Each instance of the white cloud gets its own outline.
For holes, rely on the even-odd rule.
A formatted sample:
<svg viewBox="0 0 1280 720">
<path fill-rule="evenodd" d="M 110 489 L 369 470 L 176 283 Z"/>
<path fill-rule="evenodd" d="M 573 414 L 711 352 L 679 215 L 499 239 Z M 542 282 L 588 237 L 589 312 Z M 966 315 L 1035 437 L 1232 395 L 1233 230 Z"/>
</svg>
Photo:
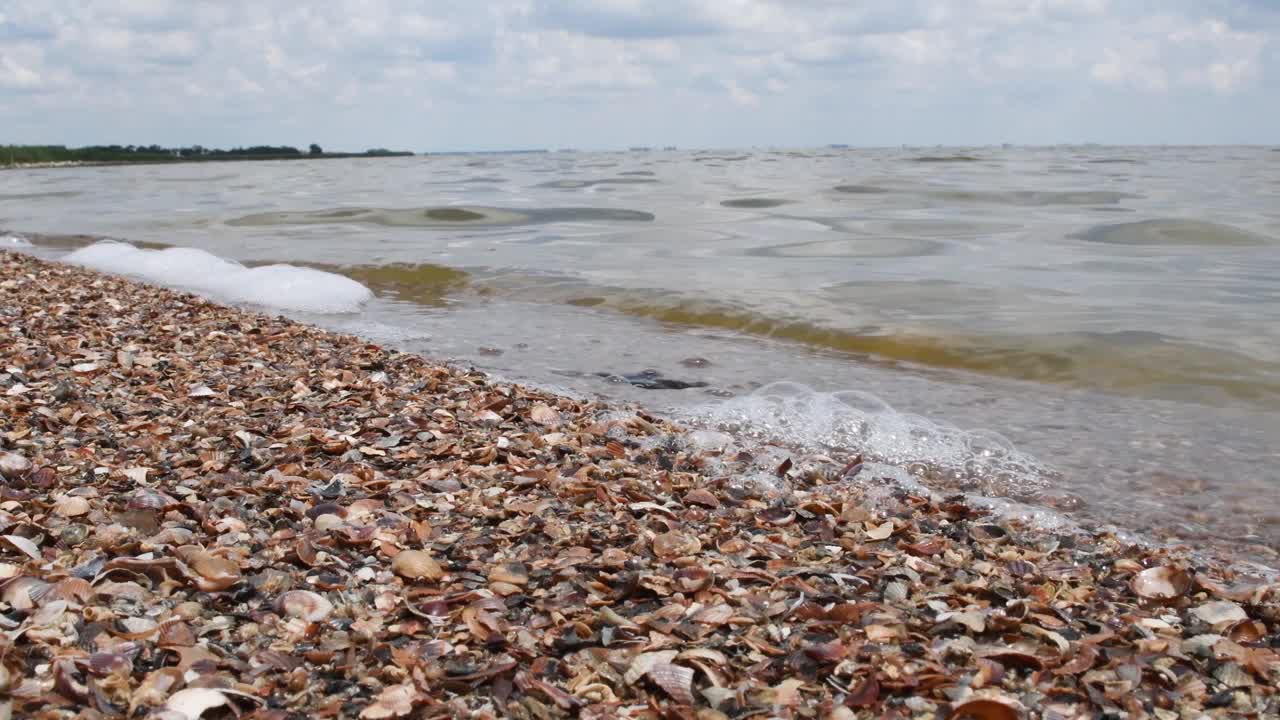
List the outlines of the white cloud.
<svg viewBox="0 0 1280 720">
<path fill-rule="evenodd" d="M 1130 104 L 1152 95 L 1171 103 L 1163 140 L 1197 140 L 1205 123 L 1191 120 L 1208 95 L 1237 105 L 1238 113 L 1223 113 L 1234 137 L 1275 138 L 1262 109 L 1280 110 L 1274 91 L 1280 60 L 1273 37 L 1280 26 L 1280 8 L 1261 0 L 1171 0 L 1157 4 L 1110 0 L 904 0 L 860 4 L 841 0 L 465 0 L 322 0 L 303 4 L 232 0 L 7 0 L 0 16 L 0 109 L 8 138 L 17 141 L 202 143 L 206 145 L 315 140 L 328 147 L 402 146 L 627 145 L 637 136 L 665 144 L 798 144 L 834 141 L 879 143 L 1146 138 Z M 1091 137 L 1064 136 L 1087 126 Z"/>
</svg>

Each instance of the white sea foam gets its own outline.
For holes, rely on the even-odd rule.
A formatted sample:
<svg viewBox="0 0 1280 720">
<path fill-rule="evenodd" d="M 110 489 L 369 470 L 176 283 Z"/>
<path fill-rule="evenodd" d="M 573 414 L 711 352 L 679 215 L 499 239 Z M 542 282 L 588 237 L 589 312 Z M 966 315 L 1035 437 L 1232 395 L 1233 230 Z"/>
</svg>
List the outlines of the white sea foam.
<svg viewBox="0 0 1280 720">
<path fill-rule="evenodd" d="M 283 264 L 278 264 L 251 268 L 195 248 L 141 249 L 125 243 L 106 241 L 70 253 L 64 259 L 68 262 L 99 270 L 138 278 L 159 284 L 195 292 L 220 301 L 249 304 L 284 310 L 321 313 L 343 313 L 356 311 L 373 296 L 371 291 L 363 285 L 347 277 L 318 270 Z"/>
<path fill-rule="evenodd" d="M 978 499 L 988 496 L 1031 499 L 1051 488 L 1055 472 L 1030 455 L 1018 450 L 1008 439 L 990 430 L 964 430 L 916 415 L 900 413 L 873 395 L 857 391 L 823 393 L 796 383 L 778 381 L 743 397 L 686 411 L 678 418 L 695 429 L 681 439 L 681 444 L 693 450 L 712 451 L 728 458 L 746 449 L 750 467 L 729 470 L 735 481 L 769 494 L 789 491 L 776 469 L 785 459 L 792 459 L 794 472 L 820 466 L 839 467 L 856 453 L 864 457 L 863 471 L 850 481 L 867 489 L 866 501 L 874 505 L 881 494 L 888 503 L 893 489 L 928 493 L 928 474 L 942 478 L 948 491 L 961 490 Z M 1046 529 L 1061 528 L 1070 524 L 1059 512 L 1004 499 L 986 503 L 996 516 Z M 716 473 L 715 464 L 706 469 Z"/>
<path fill-rule="evenodd" d="M 9 234 L 0 234 L 0 249 L 6 248 L 10 249 L 21 248 L 29 248 L 33 247 L 32 243 L 20 236 Z"/>
</svg>

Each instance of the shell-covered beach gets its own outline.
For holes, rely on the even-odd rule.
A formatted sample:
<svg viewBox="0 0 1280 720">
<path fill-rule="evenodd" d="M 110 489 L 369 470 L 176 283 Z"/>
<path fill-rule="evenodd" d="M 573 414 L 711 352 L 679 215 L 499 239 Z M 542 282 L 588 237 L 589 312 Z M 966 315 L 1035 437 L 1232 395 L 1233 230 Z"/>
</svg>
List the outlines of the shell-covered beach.
<svg viewBox="0 0 1280 720">
<path fill-rule="evenodd" d="M 775 467 L 778 486 L 736 483 L 703 467 L 751 467 L 756 457 L 724 457 L 672 441 L 681 429 L 641 411 L 539 392 L 351 337 L 107 275 L 2 250 L 0 279 L 0 717 L 364 717 L 691 717 L 1260 718 L 1280 715 L 1280 588 L 1176 551 L 1144 548 L 1106 532 L 1055 533 L 994 520 L 962 498 L 877 481 L 855 455 L 817 469 L 786 458 Z"/>
</svg>

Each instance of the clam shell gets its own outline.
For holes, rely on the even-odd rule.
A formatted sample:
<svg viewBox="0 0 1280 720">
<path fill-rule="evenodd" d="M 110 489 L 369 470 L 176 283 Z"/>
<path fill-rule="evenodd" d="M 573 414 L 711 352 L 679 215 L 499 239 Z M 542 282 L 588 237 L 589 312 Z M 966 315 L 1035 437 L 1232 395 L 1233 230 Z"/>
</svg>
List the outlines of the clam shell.
<svg viewBox="0 0 1280 720">
<path fill-rule="evenodd" d="M 303 620 L 309 622 L 319 622 L 327 619 L 334 609 L 333 604 L 323 596 L 316 592 L 305 590 L 293 590 L 283 594 L 276 600 L 276 609 L 286 616 Z"/>
<path fill-rule="evenodd" d="M 1191 588 L 1192 578 L 1185 570 L 1169 566 L 1159 566 L 1142 571 L 1135 575 L 1131 582 L 1131 587 L 1135 594 L 1144 599 L 1155 601 L 1166 601 L 1174 599 L 1184 594 Z"/>
<path fill-rule="evenodd" d="M 405 550 L 396 555 L 392 562 L 392 570 L 399 576 L 414 580 L 438 580 L 444 576 L 443 568 L 439 564 L 428 552 L 419 550 Z"/>
</svg>

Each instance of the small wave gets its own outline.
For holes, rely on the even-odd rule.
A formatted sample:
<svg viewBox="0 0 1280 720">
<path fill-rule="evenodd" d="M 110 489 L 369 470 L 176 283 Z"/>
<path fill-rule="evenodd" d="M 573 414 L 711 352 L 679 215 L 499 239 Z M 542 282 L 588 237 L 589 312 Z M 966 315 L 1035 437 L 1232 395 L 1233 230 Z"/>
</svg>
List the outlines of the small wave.
<svg viewBox="0 0 1280 720">
<path fill-rule="evenodd" d="M 34 247 L 30 241 L 23 237 L 12 234 L 0 234 L 0 249 L 30 248 Z"/>
<path fill-rule="evenodd" d="M 535 186 L 539 188 L 560 189 L 578 189 L 589 188 L 604 185 L 629 185 L 652 184 L 660 182 L 656 179 L 643 177 L 620 177 L 591 180 L 563 179 L 539 184 Z"/>
<path fill-rule="evenodd" d="M 77 250 L 64 257 L 65 261 L 105 272 L 138 278 L 158 284 L 195 292 L 220 301 L 249 304 L 284 310 L 321 313 L 343 313 L 356 311 L 373 296 L 369 289 L 352 279 L 320 270 L 284 264 L 248 267 L 198 249 L 178 247 L 155 250 L 142 249 L 126 243 L 107 241 Z"/>
<path fill-rule="evenodd" d="M 965 430 L 916 415 L 899 413 L 875 395 L 860 391 L 820 392 L 799 383 L 782 381 L 770 384 L 748 395 L 679 412 L 678 419 L 692 429 L 681 440 L 691 448 L 715 451 L 723 458 L 747 458 L 748 467 L 716 467 L 734 481 L 766 494 L 788 492 L 787 482 L 776 468 L 790 457 L 798 471 L 823 473 L 830 482 L 858 484 L 887 496 L 894 489 L 963 492 L 986 498 L 1013 499 L 991 504 L 1048 529 L 1070 525 L 1063 515 L 1046 507 L 1030 507 L 1024 504 L 1040 502 L 1063 508 L 1066 495 L 1057 488 L 1060 478 L 1058 471 L 1017 448 L 1001 434 L 985 429 Z M 854 456 L 862 457 L 862 472 L 850 472 L 846 462 Z M 1081 508 L 1083 500 L 1072 497 L 1071 508 Z"/>
<path fill-rule="evenodd" d="M 248 215 L 228 220 L 227 224 L 234 227 L 257 226 L 344 224 L 360 224 L 395 227 L 444 228 L 462 226 L 503 227 L 563 222 L 619 221 L 624 222 L 647 222 L 656 219 L 652 213 L 617 208 L 574 207 L 513 209 L 479 206 L 446 206 L 440 207 L 400 209 L 366 208 L 339 208 L 305 211 L 280 211 Z"/>
<path fill-rule="evenodd" d="M 750 209 L 764 209 L 777 207 L 793 202 L 785 199 L 767 198 L 739 198 L 721 201 L 720 205 L 727 208 Z"/>
<path fill-rule="evenodd" d="M 1124 245 L 1191 245 L 1214 246 L 1257 246 L 1270 244 L 1272 240 L 1263 235 L 1225 225 L 1204 221 L 1180 219 L 1154 219 L 1141 221 L 1096 226 L 1070 236 L 1090 242 Z"/>
<path fill-rule="evenodd" d="M 980 158 L 966 155 L 949 155 L 945 156 L 923 156 L 911 158 L 911 162 L 924 163 L 952 163 L 977 162 L 981 160 Z"/>
</svg>

